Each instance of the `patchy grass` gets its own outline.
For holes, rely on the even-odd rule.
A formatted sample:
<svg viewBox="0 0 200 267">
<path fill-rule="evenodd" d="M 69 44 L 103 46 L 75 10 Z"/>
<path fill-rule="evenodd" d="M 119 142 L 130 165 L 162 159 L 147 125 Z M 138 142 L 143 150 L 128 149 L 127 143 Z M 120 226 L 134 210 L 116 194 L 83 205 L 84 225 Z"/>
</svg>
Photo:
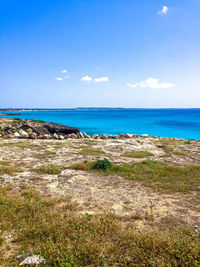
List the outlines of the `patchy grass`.
<svg viewBox="0 0 200 267">
<path fill-rule="evenodd" d="M 134 158 L 143 158 L 151 156 L 154 156 L 154 154 L 150 152 L 146 151 L 133 151 L 129 152 L 125 152 L 123 155 L 122 153 L 122 156 Z"/>
<path fill-rule="evenodd" d="M 6 174 L 10 175 L 14 175 L 15 173 L 20 172 L 20 169 L 18 167 L 12 166 L 1 166 L 0 164 L 0 175 Z"/>
<path fill-rule="evenodd" d="M 111 168 L 104 171 L 100 170 L 93 170 L 93 162 L 78 163 L 71 166 L 68 168 L 77 169 L 87 171 L 95 171 L 103 175 L 118 175 L 126 179 L 130 179 L 135 180 L 141 182 L 145 186 L 149 187 L 156 191 L 160 191 L 168 193 L 181 192 L 189 192 L 193 190 L 196 190 L 199 185 L 200 187 L 200 166 L 193 166 L 179 167 L 166 164 L 161 162 L 153 161 L 143 161 L 143 162 L 131 164 L 124 164 L 120 166 L 112 164 Z"/>
<path fill-rule="evenodd" d="M 88 146 L 84 147 L 84 148 L 80 150 L 79 154 L 84 155 L 105 155 L 105 152 L 98 148 L 96 148 L 89 146 Z"/>
<path fill-rule="evenodd" d="M 21 141 L 13 142 L 4 142 L 0 144 L 1 147 L 11 147 L 9 146 L 17 147 L 23 149 L 28 149 L 26 148 L 33 149 L 44 149 L 47 147 L 43 144 L 41 145 L 35 144 L 30 140 L 31 141 L 23 140 L 20 142 Z"/>
<path fill-rule="evenodd" d="M 51 158 L 56 155 L 56 152 L 52 151 L 44 151 L 43 153 L 39 153 L 35 155 L 36 158 L 41 159 Z"/>
<path fill-rule="evenodd" d="M 7 257 L 7 249 L 11 249 L 5 246 L 0 255 L 0 266 L 18 266 L 22 259 L 16 259 L 18 254 L 30 252 L 41 255 L 47 259 L 46 266 L 153 266 L 198 266 L 200 259 L 200 236 L 191 229 L 169 225 L 161 228 L 152 226 L 151 230 L 139 232 L 137 232 L 131 224 L 123 228 L 119 219 L 113 214 L 109 213 L 105 213 L 98 215 L 91 215 L 87 214 L 83 215 L 78 214 L 75 205 L 64 199 L 60 199 L 44 198 L 32 189 L 25 189 L 18 193 L 12 194 L 12 190 L 4 188 L 0 188 L 0 219 L 1 223 L 0 227 L 3 239 L 4 234 L 13 233 L 13 240 L 16 248 L 8 252 L 11 256 Z M 135 219 L 142 219 L 137 214 Z"/>
<path fill-rule="evenodd" d="M 50 165 L 43 165 L 41 166 L 37 169 L 35 170 L 40 174 L 50 174 L 54 175 L 62 173 L 61 172 L 61 167 L 56 165 L 52 165 L 52 164 Z"/>
<path fill-rule="evenodd" d="M 184 152 L 177 151 L 173 151 L 172 153 L 173 155 L 182 156 L 188 156 L 188 154 Z"/>
</svg>

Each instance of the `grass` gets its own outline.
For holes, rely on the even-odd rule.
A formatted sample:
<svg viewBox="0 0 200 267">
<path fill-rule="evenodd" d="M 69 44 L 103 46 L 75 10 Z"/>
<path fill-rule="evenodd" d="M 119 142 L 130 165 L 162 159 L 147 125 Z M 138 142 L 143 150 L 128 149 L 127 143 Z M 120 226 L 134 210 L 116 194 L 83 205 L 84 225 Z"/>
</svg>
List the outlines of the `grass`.
<svg viewBox="0 0 200 267">
<path fill-rule="evenodd" d="M 2 239 L 4 238 L 4 234 L 12 233 L 15 249 L 10 248 L 8 257 L 6 245 L 0 252 L 0 266 L 18 266 L 23 259 L 17 259 L 16 255 L 29 252 L 42 255 L 47 261 L 46 266 L 154 266 L 199 266 L 200 256 L 200 236 L 191 229 L 171 224 L 164 227 L 158 226 L 152 226 L 150 230 L 138 232 L 131 224 L 123 228 L 119 219 L 113 214 L 109 213 L 105 213 L 97 215 L 91 215 L 87 214 L 83 215 L 78 214 L 75 205 L 64 199 L 55 199 L 43 197 L 32 189 L 23 189 L 20 193 L 12 194 L 9 188 L 0 188 L 0 219 L 1 223 L 0 227 Z M 135 219 L 139 219 L 137 215 Z"/>
<path fill-rule="evenodd" d="M 35 170 L 40 174 L 50 174 L 54 175 L 62 173 L 61 172 L 61 167 L 60 167 L 56 165 L 50 164 L 52 165 L 43 165 L 41 166 L 37 169 Z"/>
<path fill-rule="evenodd" d="M 94 163 L 92 162 L 78 163 L 71 166 L 69 168 L 80 170 L 97 172 L 103 175 L 118 175 L 126 179 L 129 179 L 141 182 L 144 185 L 151 188 L 156 191 L 168 193 L 181 192 L 189 192 L 197 189 L 198 186 L 200 186 L 200 166 L 192 166 L 180 167 L 169 165 L 161 162 L 153 161 L 149 161 L 147 160 L 139 163 L 116 165 L 112 164 L 111 168 L 104 171 L 100 170 L 93 170 L 92 167 Z"/>
<path fill-rule="evenodd" d="M 88 146 L 84 147 L 84 148 L 80 150 L 79 154 L 84 155 L 105 155 L 105 152 L 98 148 L 96 148 L 89 146 Z"/>
<path fill-rule="evenodd" d="M 20 172 L 20 169 L 15 166 L 4 166 L 0 165 L 0 175 L 6 174 L 10 175 L 14 175 L 15 173 Z"/>
<path fill-rule="evenodd" d="M 172 154 L 179 156 L 188 156 L 188 154 L 184 152 L 177 151 L 173 151 Z"/>
<path fill-rule="evenodd" d="M 151 156 L 154 156 L 154 154 L 150 152 L 146 151 L 133 151 L 129 152 L 125 152 L 122 156 L 134 158 L 143 158 Z"/>
<path fill-rule="evenodd" d="M 52 151 L 44 151 L 43 153 L 39 153 L 34 156 L 39 159 L 44 159 L 55 156 L 56 154 L 56 152 Z"/>
</svg>

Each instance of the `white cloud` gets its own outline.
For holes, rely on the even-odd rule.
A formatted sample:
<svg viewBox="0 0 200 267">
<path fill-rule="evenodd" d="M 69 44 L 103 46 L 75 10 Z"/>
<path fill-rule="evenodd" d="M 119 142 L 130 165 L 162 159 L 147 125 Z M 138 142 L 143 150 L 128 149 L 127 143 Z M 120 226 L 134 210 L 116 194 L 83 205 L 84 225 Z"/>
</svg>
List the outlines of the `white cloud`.
<svg viewBox="0 0 200 267">
<path fill-rule="evenodd" d="M 62 81 L 63 81 L 63 78 L 59 77 L 56 77 L 55 80 Z"/>
<path fill-rule="evenodd" d="M 135 84 L 128 83 L 126 84 L 128 87 L 137 88 L 135 87 L 147 88 L 156 89 L 165 88 L 163 89 L 174 87 L 175 85 L 171 83 L 163 82 L 159 82 L 159 80 L 154 78 L 151 78 L 151 77 L 146 80 L 139 82 Z"/>
<path fill-rule="evenodd" d="M 87 82 L 88 83 L 92 81 L 92 77 L 88 76 L 88 75 L 85 76 L 80 79 L 80 80 L 84 82 Z"/>
<path fill-rule="evenodd" d="M 109 78 L 107 77 L 98 77 L 100 78 L 95 78 L 94 81 L 97 82 L 108 82 L 109 80 Z"/>
<path fill-rule="evenodd" d="M 68 73 L 68 71 L 66 70 L 62 70 L 61 73 Z"/>
<path fill-rule="evenodd" d="M 65 79 L 69 79 L 72 78 L 68 75 L 64 76 Z"/>
<path fill-rule="evenodd" d="M 168 11 L 169 10 L 167 6 L 163 6 L 162 9 L 157 12 L 158 14 L 162 15 L 167 13 Z"/>
</svg>

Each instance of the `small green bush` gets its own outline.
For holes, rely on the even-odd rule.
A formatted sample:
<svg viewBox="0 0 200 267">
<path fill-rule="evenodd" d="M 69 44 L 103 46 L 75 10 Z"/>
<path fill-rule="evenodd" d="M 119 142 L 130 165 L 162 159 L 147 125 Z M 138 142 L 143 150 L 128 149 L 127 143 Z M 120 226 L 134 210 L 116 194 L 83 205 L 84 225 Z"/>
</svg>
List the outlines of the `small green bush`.
<svg viewBox="0 0 200 267">
<path fill-rule="evenodd" d="M 97 169 L 106 170 L 110 168 L 111 168 L 112 164 L 111 163 L 108 159 L 104 158 L 103 160 L 99 160 L 94 162 L 92 166 L 92 169 Z"/>
</svg>

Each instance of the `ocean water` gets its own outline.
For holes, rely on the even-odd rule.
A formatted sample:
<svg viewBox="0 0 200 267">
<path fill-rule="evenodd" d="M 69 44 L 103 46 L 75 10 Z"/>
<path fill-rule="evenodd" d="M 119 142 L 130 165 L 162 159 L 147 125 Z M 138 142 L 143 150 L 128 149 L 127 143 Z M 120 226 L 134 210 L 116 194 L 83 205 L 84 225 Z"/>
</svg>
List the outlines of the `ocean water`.
<svg viewBox="0 0 200 267">
<path fill-rule="evenodd" d="M 157 136 L 170 137 L 194 139 L 200 139 L 200 109 L 100 109 L 94 108 L 84 109 L 65 109 L 43 110 L 30 110 L 16 111 L 22 114 L 21 115 L 9 116 L 10 117 L 38 120 L 60 123 L 65 125 L 77 127 L 83 132 L 85 132 L 90 135 L 95 134 L 110 134 L 115 135 L 122 133 L 148 134 L 151 136 Z"/>
</svg>

